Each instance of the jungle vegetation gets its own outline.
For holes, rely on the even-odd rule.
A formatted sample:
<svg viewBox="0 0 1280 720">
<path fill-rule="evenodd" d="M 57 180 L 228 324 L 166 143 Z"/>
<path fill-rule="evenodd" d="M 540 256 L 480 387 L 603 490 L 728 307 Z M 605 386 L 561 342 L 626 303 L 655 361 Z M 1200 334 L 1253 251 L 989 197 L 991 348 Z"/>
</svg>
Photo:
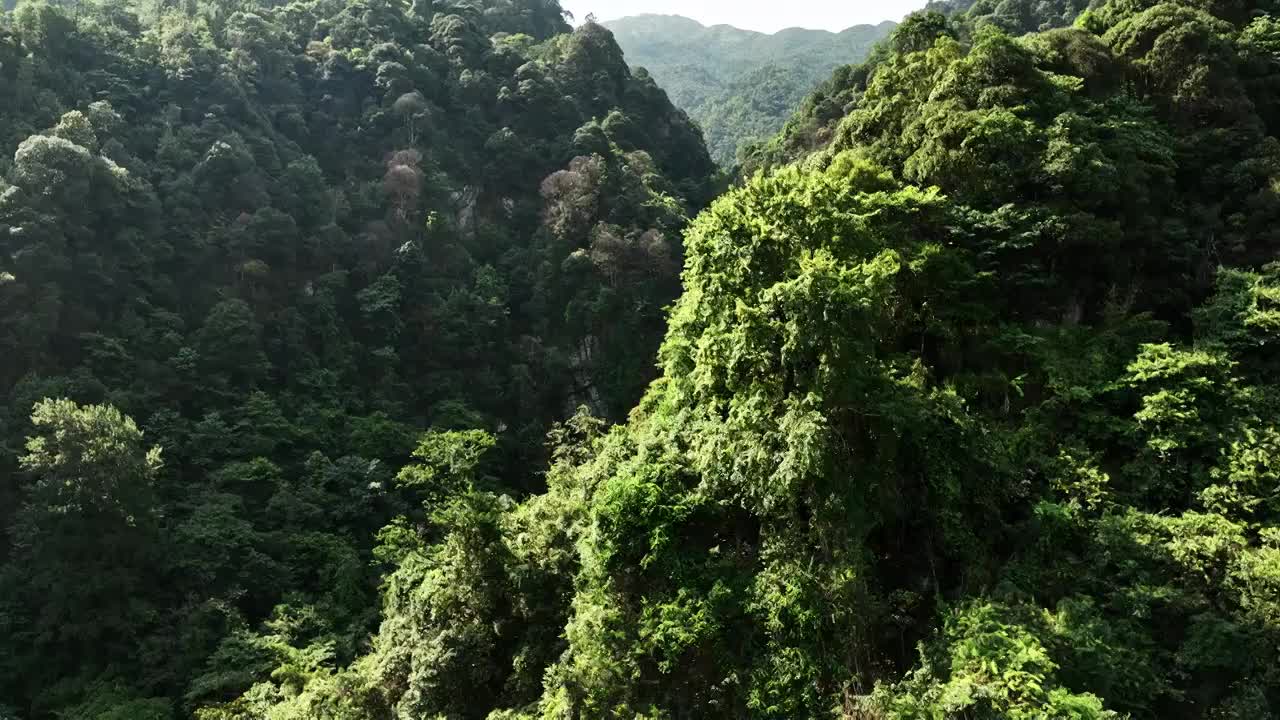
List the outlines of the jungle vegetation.
<svg viewBox="0 0 1280 720">
<path fill-rule="evenodd" d="M 0 717 L 28 720 L 474 720 L 825 718 L 844 720 L 1256 720 L 1280 715 L 1280 5 L 1258 0 L 1104 0 L 1063 21 L 1068 4 L 1036 3 L 1028 28 L 1016 1 L 912 14 L 862 64 L 838 69 L 726 190 L 696 126 L 645 73 L 631 72 L 609 31 L 591 22 L 573 32 L 548 0 L 307 0 L 136 7 L 23 0 L 0 24 L 0 139 L 6 146 L 0 195 L 0 378 L 7 393 L 0 472 Z"/>
</svg>

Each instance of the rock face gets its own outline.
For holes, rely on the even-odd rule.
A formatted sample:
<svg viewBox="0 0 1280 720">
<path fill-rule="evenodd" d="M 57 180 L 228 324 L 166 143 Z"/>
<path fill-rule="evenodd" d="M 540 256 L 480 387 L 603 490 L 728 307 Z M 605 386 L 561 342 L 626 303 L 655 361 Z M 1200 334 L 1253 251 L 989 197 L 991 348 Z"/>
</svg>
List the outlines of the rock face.
<svg viewBox="0 0 1280 720">
<path fill-rule="evenodd" d="M 456 192 L 451 194 L 451 201 L 455 210 L 454 221 L 460 232 L 473 235 L 475 231 L 476 208 L 480 193 L 479 187 L 469 185 Z"/>
<path fill-rule="evenodd" d="M 595 382 L 595 376 L 598 371 L 599 339 L 593 335 L 585 336 L 571 355 L 569 361 L 574 380 L 566 405 L 566 414 L 571 414 L 576 408 L 586 406 L 594 416 L 602 417 L 607 416 L 608 409 Z"/>
</svg>

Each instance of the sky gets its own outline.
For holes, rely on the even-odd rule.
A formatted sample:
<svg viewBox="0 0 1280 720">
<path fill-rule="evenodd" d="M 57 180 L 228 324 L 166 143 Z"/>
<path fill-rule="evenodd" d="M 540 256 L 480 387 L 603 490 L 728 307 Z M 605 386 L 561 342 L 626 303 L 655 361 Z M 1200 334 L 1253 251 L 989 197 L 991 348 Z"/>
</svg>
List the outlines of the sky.
<svg viewBox="0 0 1280 720">
<path fill-rule="evenodd" d="M 746 29 L 771 33 L 788 27 L 800 27 L 838 31 L 857 24 L 874 24 L 886 20 L 899 20 L 908 13 L 924 6 L 925 0 L 765 0 L 561 0 L 561 5 L 580 21 L 592 12 L 602 22 L 628 16 L 647 13 L 684 15 L 707 25 L 723 23 Z"/>
</svg>

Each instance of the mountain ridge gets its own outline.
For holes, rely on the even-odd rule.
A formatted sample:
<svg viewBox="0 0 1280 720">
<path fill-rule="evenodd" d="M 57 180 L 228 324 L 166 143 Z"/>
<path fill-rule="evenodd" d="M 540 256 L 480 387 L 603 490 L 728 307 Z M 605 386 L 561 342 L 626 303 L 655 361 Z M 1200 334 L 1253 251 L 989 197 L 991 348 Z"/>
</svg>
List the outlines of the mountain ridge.
<svg viewBox="0 0 1280 720">
<path fill-rule="evenodd" d="M 706 25 L 682 15 L 641 14 L 604 22 L 619 44 L 629 64 L 646 69 L 677 105 L 686 111 L 702 128 L 712 155 L 723 168 L 736 164 L 738 151 L 750 143 L 774 137 L 805 96 L 838 67 L 863 61 L 874 44 L 889 34 L 898 24 L 892 21 L 852 26 L 838 32 L 801 28 L 787 28 L 771 34 L 741 29 L 728 24 Z"/>
<path fill-rule="evenodd" d="M 860 23 L 849 26 L 837 31 L 828 30 L 823 28 L 811 28 L 800 26 L 789 26 L 773 32 L 768 32 L 739 27 L 730 23 L 721 23 L 707 24 L 690 17 L 676 13 L 640 13 L 603 21 L 599 23 L 612 30 L 617 26 L 641 20 L 657 20 L 681 22 L 687 25 L 693 25 L 702 30 L 715 30 L 726 29 L 741 33 L 767 37 L 774 37 L 788 33 L 798 32 L 837 36 L 856 30 L 867 28 L 879 29 L 896 27 L 899 23 L 893 20 L 885 20 L 878 23 Z"/>
</svg>

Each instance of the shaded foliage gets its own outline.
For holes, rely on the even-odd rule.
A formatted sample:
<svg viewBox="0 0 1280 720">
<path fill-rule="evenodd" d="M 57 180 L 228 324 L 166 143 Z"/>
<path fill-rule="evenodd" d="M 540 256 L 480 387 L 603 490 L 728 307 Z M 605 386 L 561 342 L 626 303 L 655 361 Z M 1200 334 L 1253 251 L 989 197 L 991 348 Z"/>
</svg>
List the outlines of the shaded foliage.
<svg viewBox="0 0 1280 720">
<path fill-rule="evenodd" d="M 377 531 L 399 515 L 433 514 L 453 506 L 456 487 L 434 491 L 393 481 L 423 429 L 486 429 L 498 438 L 486 471 L 514 496 L 542 487 L 546 431 L 584 402 L 602 416 L 621 420 L 656 373 L 653 357 L 663 332 L 662 309 L 678 295 L 682 228 L 714 193 L 715 170 L 698 131 L 646 75 L 631 73 L 609 31 L 592 23 L 572 32 L 557 3 L 541 1 L 62 3 L 23 0 L 0 18 L 0 364 L 0 528 L 0 694 L 21 718 L 160 718 L 233 699 L 269 676 L 279 663 L 347 662 L 366 651 L 379 621 Z M 559 175 L 593 167 L 590 178 L 551 193 Z"/>
</svg>

